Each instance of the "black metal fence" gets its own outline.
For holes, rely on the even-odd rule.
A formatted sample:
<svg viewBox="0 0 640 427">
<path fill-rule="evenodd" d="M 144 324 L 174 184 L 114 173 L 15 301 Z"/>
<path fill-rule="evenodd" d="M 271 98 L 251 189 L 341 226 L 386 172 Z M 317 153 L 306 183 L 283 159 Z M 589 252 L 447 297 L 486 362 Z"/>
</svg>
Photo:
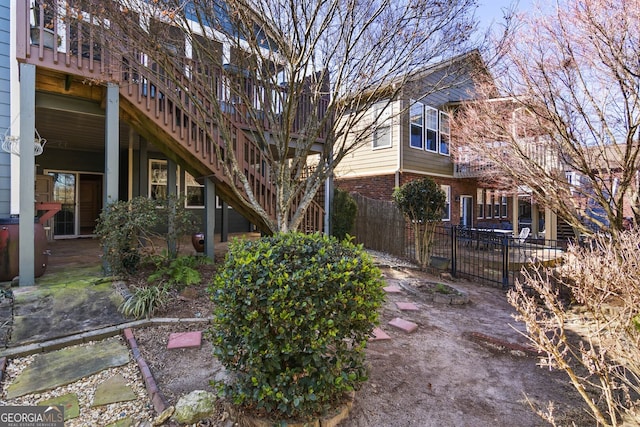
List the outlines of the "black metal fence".
<svg viewBox="0 0 640 427">
<path fill-rule="evenodd" d="M 541 265 L 550 266 L 559 262 L 566 248 L 566 242 L 545 239 L 532 235 L 523 240 L 513 237 L 511 230 L 484 228 L 467 228 L 459 226 L 443 225 L 436 228 L 432 248 L 430 269 L 434 272 L 448 271 L 455 277 L 463 277 L 480 283 L 507 288 L 513 286 L 516 280 L 522 277 L 522 271 Z M 413 231 L 393 202 L 369 199 L 352 193 L 358 205 L 358 212 L 354 229 L 355 240 L 366 248 L 381 251 L 404 259 L 415 260 L 415 242 Z"/>
<path fill-rule="evenodd" d="M 526 240 L 513 236 L 510 230 L 492 229 L 477 229 L 454 226 L 443 226 L 436 229 L 432 250 L 432 268 L 444 267 L 455 277 L 463 277 L 483 283 L 495 285 L 505 288 L 513 286 L 516 280 L 523 278 L 523 271 L 539 266 L 551 266 L 560 262 L 566 246 L 554 240 L 546 240 L 537 236 L 527 236 Z"/>
</svg>

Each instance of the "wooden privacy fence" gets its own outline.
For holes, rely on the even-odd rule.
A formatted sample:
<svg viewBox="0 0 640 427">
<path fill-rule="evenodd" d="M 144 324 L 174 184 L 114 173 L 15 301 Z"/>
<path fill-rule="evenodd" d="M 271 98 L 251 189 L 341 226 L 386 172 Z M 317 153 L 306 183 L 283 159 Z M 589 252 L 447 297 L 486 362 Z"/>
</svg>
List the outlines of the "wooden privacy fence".
<svg viewBox="0 0 640 427">
<path fill-rule="evenodd" d="M 363 244 L 365 248 L 383 252 L 402 258 L 407 258 L 407 245 L 411 244 L 408 240 L 406 233 L 406 226 L 404 217 L 395 204 L 391 201 L 378 200 L 368 198 L 353 192 L 351 195 L 356 201 L 358 208 L 353 232 L 356 242 Z"/>
</svg>

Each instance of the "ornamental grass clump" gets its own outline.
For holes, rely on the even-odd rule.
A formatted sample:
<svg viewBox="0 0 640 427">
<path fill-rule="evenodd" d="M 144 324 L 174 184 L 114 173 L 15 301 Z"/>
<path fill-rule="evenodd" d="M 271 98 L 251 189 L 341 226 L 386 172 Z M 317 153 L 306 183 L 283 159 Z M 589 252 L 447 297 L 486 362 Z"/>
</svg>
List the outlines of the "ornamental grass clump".
<svg viewBox="0 0 640 427">
<path fill-rule="evenodd" d="M 211 333 L 215 355 L 224 366 L 233 373 L 231 382 L 216 384 L 220 393 L 245 408 L 273 417 L 304 419 L 323 414 L 340 403 L 347 393 L 357 389 L 367 378 L 364 350 L 373 328 L 378 323 L 378 311 L 384 299 L 382 276 L 362 247 L 346 241 L 318 234 L 282 233 L 254 241 L 237 240 L 231 243 L 224 265 L 217 274 L 210 289 L 212 298 L 216 305 Z"/>
</svg>

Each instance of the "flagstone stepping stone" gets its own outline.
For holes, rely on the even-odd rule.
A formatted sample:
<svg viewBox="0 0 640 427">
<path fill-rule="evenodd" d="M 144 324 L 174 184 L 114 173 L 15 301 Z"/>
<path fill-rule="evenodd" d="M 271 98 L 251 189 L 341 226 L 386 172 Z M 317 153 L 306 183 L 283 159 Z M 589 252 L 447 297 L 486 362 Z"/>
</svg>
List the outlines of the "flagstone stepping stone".
<svg viewBox="0 0 640 427">
<path fill-rule="evenodd" d="M 418 324 L 399 318 L 395 318 L 389 322 L 389 325 L 393 326 L 404 331 L 408 333 L 410 333 L 414 331 L 418 328 Z"/>
<path fill-rule="evenodd" d="M 369 341 L 386 340 L 391 339 L 391 337 L 385 332 L 381 329 L 379 328 L 375 328 L 372 332 L 372 336 Z"/>
<path fill-rule="evenodd" d="M 79 401 L 78 396 L 74 393 L 69 393 L 64 395 L 41 401 L 37 404 L 40 406 L 63 406 L 64 410 L 64 421 L 75 418 L 79 416 Z"/>
<path fill-rule="evenodd" d="M 383 288 L 383 290 L 387 293 L 401 293 L 402 291 L 403 290 L 399 287 L 395 285 L 390 285 Z"/>
<path fill-rule="evenodd" d="M 398 309 L 406 311 L 415 311 L 419 310 L 418 306 L 415 304 L 411 302 L 396 302 Z"/>
<path fill-rule="evenodd" d="M 38 354 L 34 360 L 16 379 L 7 389 L 6 398 L 10 399 L 29 394 L 50 390 L 56 387 L 68 384 L 106 369 L 123 365 L 129 362 L 129 349 L 117 339 L 109 339 L 89 345 L 71 347 L 48 353 Z"/>
<path fill-rule="evenodd" d="M 194 331 L 196 332 L 191 332 L 171 333 L 169 337 L 167 348 L 170 349 L 181 348 L 198 347 L 201 345 L 202 335 L 202 331 Z"/>
<path fill-rule="evenodd" d="M 125 379 L 122 375 L 117 374 L 98 385 L 95 392 L 94 400 L 91 406 L 94 407 L 101 406 L 113 403 L 129 401 L 137 399 L 137 397 L 135 393 L 129 385 L 128 386 Z"/>
</svg>

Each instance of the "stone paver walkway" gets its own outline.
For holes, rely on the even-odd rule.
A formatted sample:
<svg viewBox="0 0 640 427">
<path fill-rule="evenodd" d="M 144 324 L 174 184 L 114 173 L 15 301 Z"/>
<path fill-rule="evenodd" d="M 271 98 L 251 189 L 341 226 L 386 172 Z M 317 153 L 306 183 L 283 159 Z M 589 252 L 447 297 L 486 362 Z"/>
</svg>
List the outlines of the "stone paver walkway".
<svg viewBox="0 0 640 427">
<path fill-rule="evenodd" d="M 35 361 L 25 369 L 7 389 L 6 398 L 10 399 L 25 395 L 52 389 L 56 387 L 68 384 L 111 367 L 121 366 L 130 362 L 129 349 L 118 340 L 105 340 L 89 346 L 80 346 L 67 348 L 48 353 L 37 354 Z"/>
<path fill-rule="evenodd" d="M 33 363 L 22 372 L 6 390 L 7 399 L 54 389 L 106 369 L 127 364 L 131 358 L 131 351 L 140 368 L 150 400 L 157 411 L 163 407 L 163 398 L 154 381 L 153 376 L 143 359 L 138 360 L 141 355 L 137 347 L 130 349 L 118 339 L 106 339 L 91 345 L 70 347 L 37 355 Z M 135 400 L 137 395 L 126 383 L 126 379 L 117 374 L 99 384 L 96 388 L 91 406 L 96 407 L 124 401 Z M 405 313 L 410 318 L 412 312 L 419 311 L 419 306 L 412 302 L 399 281 L 387 278 L 387 285 L 384 289 L 390 298 L 386 301 L 396 308 L 399 314 Z M 202 344 L 202 331 L 173 333 L 168 337 L 167 349 L 198 347 Z M 68 394 L 51 399 L 40 401 L 39 405 L 62 405 L 65 409 L 65 420 L 78 417 L 82 409 L 79 407 L 78 396 L 73 393 Z M 402 334 L 415 332 L 419 325 L 402 317 L 396 317 L 386 325 Z M 394 335 L 384 330 L 385 325 L 381 325 L 372 332 L 371 341 L 392 340 Z M 124 337 L 131 347 L 131 341 L 136 342 L 130 329 L 124 329 Z M 118 425 L 130 425 L 131 419 L 118 420 Z M 22 301 L 27 307 L 29 299 L 25 297 Z M 113 317 L 110 311 L 104 318 Z M 48 309 L 46 304 L 39 309 Z"/>
</svg>

